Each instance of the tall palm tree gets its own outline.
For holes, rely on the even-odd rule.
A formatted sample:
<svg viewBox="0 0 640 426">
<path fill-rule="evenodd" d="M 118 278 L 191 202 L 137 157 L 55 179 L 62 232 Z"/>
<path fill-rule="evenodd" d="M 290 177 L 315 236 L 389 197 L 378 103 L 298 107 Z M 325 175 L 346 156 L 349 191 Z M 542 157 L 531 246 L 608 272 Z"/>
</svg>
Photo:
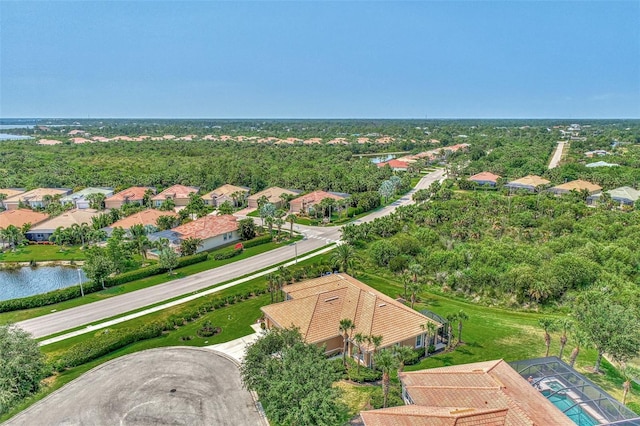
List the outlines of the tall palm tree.
<svg viewBox="0 0 640 426">
<path fill-rule="evenodd" d="M 393 349 L 393 353 L 396 358 L 398 362 L 398 373 L 400 373 L 404 370 L 405 364 L 413 355 L 415 351 L 411 347 L 407 346 L 395 346 Z"/>
<path fill-rule="evenodd" d="M 465 321 L 469 319 L 468 315 L 462 310 L 458 310 L 460 311 L 456 314 L 456 318 L 458 321 L 458 329 L 457 344 L 460 344 L 462 341 L 461 337 L 462 335 L 463 321 Z"/>
<path fill-rule="evenodd" d="M 346 243 L 338 245 L 333 251 L 330 258 L 331 262 L 345 273 L 345 274 L 354 266 L 356 254 L 352 246 Z"/>
<path fill-rule="evenodd" d="M 269 234 L 272 238 L 272 232 L 275 219 L 273 216 L 266 216 L 264 219 L 264 221 L 267 225 L 269 232 Z"/>
<path fill-rule="evenodd" d="M 453 346 L 453 322 L 455 322 L 457 318 L 457 314 L 450 314 L 446 316 L 447 324 L 447 347 L 449 347 Z"/>
<path fill-rule="evenodd" d="M 570 355 L 569 364 L 573 369 L 577 358 L 580 352 L 581 348 L 584 348 L 588 346 L 590 342 L 589 341 L 588 335 L 578 328 L 576 328 L 572 334 L 572 339 L 575 343 L 575 346 Z"/>
<path fill-rule="evenodd" d="M 347 362 L 346 364 L 346 359 L 348 348 L 348 341 L 351 332 L 355 329 L 355 325 L 351 319 L 346 318 L 339 321 L 339 330 L 342 335 L 343 339 L 343 363 L 346 368 Z"/>
<path fill-rule="evenodd" d="M 292 213 L 288 215 L 287 215 L 285 219 L 290 225 L 290 236 L 292 239 L 293 235 L 293 227 L 296 222 L 297 218 L 298 217 L 294 214 Z"/>
<path fill-rule="evenodd" d="M 559 326 L 562 331 L 562 335 L 560 337 L 560 348 L 559 357 L 562 361 L 563 352 L 567 343 L 567 332 L 572 328 L 573 322 L 568 318 L 562 318 L 559 322 Z"/>
<path fill-rule="evenodd" d="M 203 246 L 203 240 L 198 238 L 189 237 L 181 241 L 180 248 L 182 256 L 187 256 L 195 254 L 199 248 Z"/>
<path fill-rule="evenodd" d="M 557 327 L 556 323 L 553 319 L 549 318 L 543 318 L 538 321 L 539 326 L 543 329 L 545 334 L 544 337 L 546 349 L 545 357 L 548 357 L 549 355 L 551 340 L 550 332 L 556 331 Z"/>
<path fill-rule="evenodd" d="M 353 342 L 355 343 L 358 357 L 357 366 L 357 371 L 359 375 L 360 369 L 360 359 L 359 355 L 364 353 L 363 352 L 362 346 L 366 341 L 366 336 L 362 333 L 360 332 L 355 334 L 353 338 Z"/>
<path fill-rule="evenodd" d="M 410 282 L 408 286 L 408 289 L 410 293 L 411 307 L 413 310 L 417 295 L 423 288 L 423 284 L 419 282 Z"/>
<path fill-rule="evenodd" d="M 390 385 L 390 371 L 396 367 L 398 363 L 397 359 L 393 355 L 390 350 L 382 350 L 374 355 L 375 366 L 382 371 L 382 381 L 383 403 L 383 408 L 387 407 L 388 396 Z"/>
<path fill-rule="evenodd" d="M 412 276 L 413 282 L 417 282 L 420 275 L 421 276 L 424 272 L 424 268 L 420 264 L 416 262 L 413 262 L 409 264 L 408 269 Z"/>
<path fill-rule="evenodd" d="M 437 330 L 437 326 L 432 322 L 430 321 L 425 324 L 421 325 L 421 328 L 426 331 L 425 342 L 424 341 L 425 348 L 425 352 L 428 356 L 429 352 L 429 348 L 431 345 L 431 338 L 436 336 Z M 435 343 L 435 338 L 434 341 Z"/>
<path fill-rule="evenodd" d="M 383 336 L 379 335 L 368 335 L 366 338 L 368 344 L 373 346 L 373 355 L 375 355 L 381 345 L 383 340 Z"/>
<path fill-rule="evenodd" d="M 623 393 L 622 404 L 626 406 L 626 400 L 629 392 L 631 388 L 631 383 L 634 378 L 640 378 L 640 370 L 634 367 L 629 365 L 626 362 L 621 364 L 620 372 L 624 379 L 623 385 Z"/>
</svg>

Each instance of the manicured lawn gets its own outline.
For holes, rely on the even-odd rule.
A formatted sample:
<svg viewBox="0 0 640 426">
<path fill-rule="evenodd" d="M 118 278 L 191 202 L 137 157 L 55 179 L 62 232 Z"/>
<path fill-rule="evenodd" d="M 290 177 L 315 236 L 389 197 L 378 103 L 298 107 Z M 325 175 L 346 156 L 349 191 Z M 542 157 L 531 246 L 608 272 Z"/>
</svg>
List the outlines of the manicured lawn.
<svg viewBox="0 0 640 426">
<path fill-rule="evenodd" d="M 15 252 L 8 250 L 0 254 L 0 262 L 31 262 L 32 260 L 36 262 L 45 261 L 71 261 L 82 260 L 86 259 L 84 251 L 79 246 L 67 247 L 63 247 L 55 245 L 29 245 L 17 248 Z"/>
</svg>

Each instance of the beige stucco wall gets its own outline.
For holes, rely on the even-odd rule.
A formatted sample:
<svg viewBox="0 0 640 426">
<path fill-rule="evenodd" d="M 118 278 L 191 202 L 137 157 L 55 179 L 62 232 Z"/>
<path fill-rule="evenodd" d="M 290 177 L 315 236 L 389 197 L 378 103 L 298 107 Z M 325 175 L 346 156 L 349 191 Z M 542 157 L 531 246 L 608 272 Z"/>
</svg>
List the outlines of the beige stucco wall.
<svg viewBox="0 0 640 426">
<path fill-rule="evenodd" d="M 239 240 L 240 238 L 238 231 L 230 232 L 231 236 L 225 239 L 223 235 L 219 235 L 212 238 L 205 239 L 201 248 L 198 249 L 198 253 L 203 251 L 210 250 L 217 247 Z"/>
</svg>

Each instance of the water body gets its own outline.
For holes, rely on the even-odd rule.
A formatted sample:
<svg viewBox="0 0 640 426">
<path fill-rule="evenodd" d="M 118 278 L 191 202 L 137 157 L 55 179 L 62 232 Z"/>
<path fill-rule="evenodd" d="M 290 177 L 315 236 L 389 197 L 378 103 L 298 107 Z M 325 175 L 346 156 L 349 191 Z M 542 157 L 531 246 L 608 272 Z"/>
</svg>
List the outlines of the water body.
<svg viewBox="0 0 640 426">
<path fill-rule="evenodd" d="M 47 292 L 79 284 L 79 274 L 82 282 L 88 282 L 87 277 L 81 269 L 72 267 L 53 266 L 53 267 L 44 266 L 35 268 L 25 267 L 13 270 L 0 270 L 0 300 L 5 300 L 30 296 Z"/>
<path fill-rule="evenodd" d="M 34 125 L 28 124 L 0 124 L 0 130 L 13 129 L 30 129 L 34 127 Z"/>
<path fill-rule="evenodd" d="M 16 135 L 4 133 L 0 133 L 0 140 L 25 140 L 34 139 L 30 136 L 20 135 Z"/>
<path fill-rule="evenodd" d="M 371 158 L 371 162 L 375 164 L 376 164 L 388 161 L 397 157 L 393 154 L 390 154 L 385 156 L 380 156 Z"/>
</svg>

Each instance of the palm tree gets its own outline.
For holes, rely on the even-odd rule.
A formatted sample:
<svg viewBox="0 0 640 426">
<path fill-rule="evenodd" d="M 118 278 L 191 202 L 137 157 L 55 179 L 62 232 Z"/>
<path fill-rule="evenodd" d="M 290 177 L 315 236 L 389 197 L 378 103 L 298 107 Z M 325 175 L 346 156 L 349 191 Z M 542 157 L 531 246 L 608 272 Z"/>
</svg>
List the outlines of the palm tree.
<svg viewBox="0 0 640 426">
<path fill-rule="evenodd" d="M 379 335 L 370 335 L 366 337 L 366 339 L 368 344 L 373 346 L 373 352 L 374 356 L 375 354 L 380 347 L 381 345 L 383 340 L 383 336 Z"/>
<path fill-rule="evenodd" d="M 581 348 L 588 347 L 589 343 L 588 335 L 581 330 L 582 329 L 577 328 L 572 332 L 572 337 L 575 342 L 575 346 L 570 355 L 569 364 L 573 369 L 577 358 L 580 352 Z"/>
<path fill-rule="evenodd" d="M 346 243 L 344 243 L 336 246 L 331 255 L 330 259 L 334 266 L 336 266 L 340 269 L 346 274 L 354 265 L 356 253 L 352 246 Z"/>
<path fill-rule="evenodd" d="M 395 346 L 393 349 L 393 353 L 396 358 L 398 362 L 398 373 L 401 373 L 404 369 L 405 363 L 414 355 L 414 351 L 411 347 L 407 346 Z"/>
<path fill-rule="evenodd" d="M 281 217 L 276 217 L 274 221 L 275 224 L 277 229 L 277 239 L 279 242 L 282 226 L 286 223 L 285 220 Z"/>
<path fill-rule="evenodd" d="M 176 221 L 176 218 L 172 216 L 168 215 L 162 215 L 164 216 L 159 216 L 156 222 L 156 224 L 159 230 L 167 230 L 171 229 L 174 225 Z"/>
<path fill-rule="evenodd" d="M 410 275 L 406 273 L 405 273 L 403 274 L 402 274 L 401 278 L 403 285 L 403 297 L 406 301 L 407 297 L 407 289 L 412 280 Z"/>
<path fill-rule="evenodd" d="M 453 344 L 453 323 L 457 318 L 456 314 L 450 314 L 446 316 L 447 324 L 447 347 L 451 347 Z"/>
<path fill-rule="evenodd" d="M 189 237 L 181 241 L 180 248 L 182 256 L 187 256 L 195 254 L 199 248 L 203 246 L 203 240 L 198 238 Z"/>
<path fill-rule="evenodd" d="M 418 277 L 424 273 L 424 268 L 420 264 L 416 262 L 411 262 L 413 263 L 409 264 L 408 269 L 412 276 L 413 280 L 413 282 L 417 282 L 418 281 Z"/>
<path fill-rule="evenodd" d="M 390 385 L 390 371 L 397 366 L 398 362 L 397 360 L 389 350 L 382 350 L 374 355 L 375 366 L 382 371 L 382 381 L 383 403 L 383 408 L 387 407 L 388 396 Z"/>
<path fill-rule="evenodd" d="M 461 339 L 462 333 L 463 321 L 465 321 L 469 319 L 468 315 L 462 310 L 458 310 L 460 311 L 456 314 L 456 318 L 458 321 L 458 329 L 457 344 L 459 344 L 463 341 Z"/>
<path fill-rule="evenodd" d="M 544 338 L 546 347 L 545 357 L 548 357 L 549 355 L 551 340 L 550 332 L 556 331 L 557 327 L 556 323 L 553 319 L 549 318 L 543 318 L 538 321 L 539 326 L 543 329 L 545 334 Z"/>
<path fill-rule="evenodd" d="M 285 219 L 290 225 L 290 236 L 292 239 L 293 235 L 293 227 L 296 222 L 297 218 L 297 217 L 294 213 L 287 215 Z"/>
<path fill-rule="evenodd" d="M 355 325 L 352 320 L 347 318 L 340 320 L 339 326 L 339 330 L 342 335 L 343 339 L 343 363 L 346 367 L 347 363 L 346 362 L 346 358 L 348 349 L 348 345 L 349 333 L 355 329 Z"/>
<path fill-rule="evenodd" d="M 218 205 L 218 210 L 217 214 L 220 215 L 228 215 L 233 213 L 233 206 L 228 200 L 224 202 L 219 206 Z"/>
<path fill-rule="evenodd" d="M 359 355 L 364 353 L 363 352 L 362 345 L 366 342 L 366 337 L 363 333 L 359 332 L 354 335 L 353 340 L 356 346 L 356 349 L 358 357 L 357 366 L 357 371 L 359 375 L 360 369 L 360 359 Z"/>
<path fill-rule="evenodd" d="M 562 318 L 559 322 L 559 326 L 562 330 L 562 334 L 560 338 L 560 348 L 559 357 L 562 361 L 563 352 L 567 342 L 567 332 L 571 329 L 573 324 L 571 320 L 567 318 Z"/>
<path fill-rule="evenodd" d="M 423 288 L 423 284 L 419 282 L 410 282 L 408 286 L 408 289 L 410 293 L 411 307 L 413 310 L 417 295 Z"/>
<path fill-rule="evenodd" d="M 429 348 L 431 345 L 431 339 L 432 335 L 435 338 L 437 332 L 437 326 L 432 322 L 430 321 L 420 327 L 426 331 L 425 342 L 425 352 L 427 356 L 429 353 Z"/>
<path fill-rule="evenodd" d="M 270 293 L 271 299 L 271 303 L 275 302 L 274 301 L 274 295 L 277 290 L 277 285 L 276 274 L 271 273 L 266 275 L 267 285 L 268 290 Z"/>
<path fill-rule="evenodd" d="M 640 377 L 640 370 L 634 367 L 629 365 L 626 362 L 621 364 L 620 372 L 624 379 L 623 385 L 623 393 L 622 404 L 626 406 L 626 400 L 629 392 L 631 388 L 631 383 L 634 378 Z"/>
<path fill-rule="evenodd" d="M 275 220 L 273 216 L 267 216 L 264 218 L 264 222 L 266 222 L 269 232 L 269 234 L 272 238 L 272 231 Z"/>
</svg>

